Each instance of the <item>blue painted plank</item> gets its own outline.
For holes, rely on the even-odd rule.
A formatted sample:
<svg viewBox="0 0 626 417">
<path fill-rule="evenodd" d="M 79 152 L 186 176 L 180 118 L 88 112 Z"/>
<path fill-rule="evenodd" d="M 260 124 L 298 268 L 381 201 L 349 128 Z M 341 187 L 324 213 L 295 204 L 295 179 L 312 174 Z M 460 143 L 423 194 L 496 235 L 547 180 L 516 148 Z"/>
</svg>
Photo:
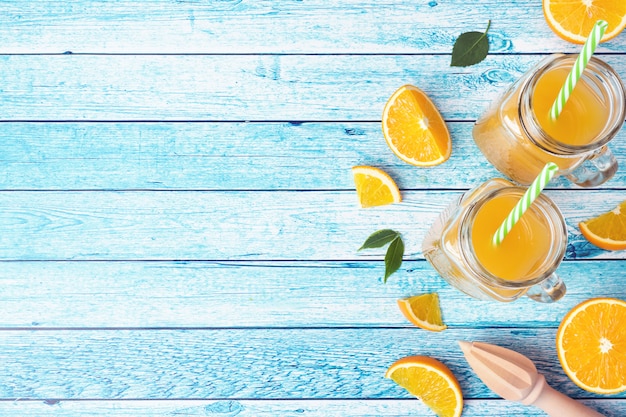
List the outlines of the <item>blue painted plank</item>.
<svg viewBox="0 0 626 417">
<path fill-rule="evenodd" d="M 171 191 L 135 192 L 0 192 L 0 260 L 348 260 L 383 259 L 384 249 L 357 253 L 358 248 L 372 232 L 384 228 L 391 228 L 401 232 L 406 243 L 406 259 L 421 259 L 421 245 L 424 235 L 441 211 L 462 193 L 455 191 L 422 191 L 404 191 L 404 201 L 398 204 L 368 209 L 358 208 L 355 191 L 293 192 L 183 192 Z M 581 236 L 577 226 L 578 222 L 614 208 L 626 198 L 625 191 L 569 190 L 550 190 L 546 192 L 561 209 L 567 221 L 569 236 L 567 259 L 625 259 L 626 251 L 607 252 L 594 247 Z"/>
<path fill-rule="evenodd" d="M 586 299 L 601 296 L 611 296 L 626 300 L 626 288 L 623 284 L 625 262 L 574 261 L 565 263 L 558 269 L 568 288 L 566 296 L 556 304 L 540 304 L 524 298 L 510 304 L 475 300 L 447 285 L 425 261 L 405 261 L 399 271 L 383 284 L 384 265 L 382 261 L 369 262 L 257 262 L 251 263 L 219 262 L 0 262 L 0 327 L 41 329 L 58 328 L 233 328 L 266 327 L 270 328 L 353 327 L 413 327 L 398 310 L 396 299 L 428 292 L 438 292 L 444 321 L 451 329 L 493 327 L 556 327 L 571 308 Z"/>
<path fill-rule="evenodd" d="M 43 415 L 51 417 L 100 417 L 104 415 L 115 417 L 202 416 L 225 417 L 274 417 L 278 416 L 293 417 L 335 417 L 339 416 L 354 417 L 432 417 L 433 413 L 420 401 L 416 399 L 392 400 L 216 400 L 171 400 L 81 401 L 28 401 L 0 402 L 0 416 L 39 417 Z M 475 400 L 471 399 L 464 402 L 463 417 L 524 416 L 546 416 L 543 412 L 537 408 L 502 400 Z M 619 417 L 626 414 L 626 401 L 605 398 L 604 400 L 582 400 L 583 403 L 609 417 Z"/>
<path fill-rule="evenodd" d="M 475 145 L 471 133 L 473 122 L 448 122 L 454 147 L 447 163 L 432 168 L 417 168 L 402 161 L 393 154 L 386 145 L 379 122 L 323 123 L 12 123 L 0 125 L 0 164 L 0 190 L 180 189 L 187 190 L 305 190 L 352 189 L 354 185 L 349 169 L 355 165 L 370 165 L 381 167 L 391 175 L 401 189 L 432 188 L 467 189 L 499 174 L 487 162 Z M 621 166 L 626 166 L 626 129 L 622 129 L 611 145 Z M 626 169 L 621 169 L 602 188 L 626 188 Z M 550 187 L 572 187 L 565 179 L 551 181 Z"/>
<path fill-rule="evenodd" d="M 555 329 L 454 329 L 439 333 L 425 333 L 420 329 L 295 329 L 202 330 L 162 330 L 0 331 L 0 356 L 3 366 L 0 370 L 0 399 L 182 399 L 373 399 L 412 398 L 409 394 L 383 375 L 394 361 L 409 355 L 426 355 L 439 359 L 449 367 L 458 379 L 465 398 L 497 398 L 472 372 L 456 344 L 457 340 L 478 340 L 493 343 L 516 350 L 529 357 L 554 388 L 574 398 L 623 398 L 626 394 L 599 396 L 582 390 L 567 378 L 559 365 L 554 345 Z"/>
<path fill-rule="evenodd" d="M 0 263 L 0 361 L 0 415 L 347 415 L 430 415 L 423 406 L 381 376 L 390 362 L 404 355 L 422 353 L 441 358 L 458 374 L 467 398 L 495 398 L 469 371 L 454 343 L 457 339 L 479 338 L 512 346 L 532 357 L 554 386 L 575 397 L 594 397 L 576 388 L 561 372 L 554 351 L 554 326 L 577 301 L 596 295 L 623 296 L 624 252 L 606 253 L 587 245 L 576 230 L 576 222 L 624 199 L 624 173 L 604 187 L 619 190 L 550 192 L 564 208 L 570 233 L 569 260 L 561 267 L 571 292 L 555 306 L 538 306 L 526 300 L 507 305 L 474 301 L 447 287 L 420 257 L 420 238 L 439 210 L 458 192 L 429 192 L 428 187 L 463 189 L 494 174 L 471 146 L 470 123 L 505 86 L 545 52 L 580 49 L 556 38 L 544 24 L 539 2 L 526 0 L 509 5 L 483 0 L 469 10 L 461 1 L 421 4 L 365 2 L 208 2 L 23 2 L 3 2 L 0 29 L 0 117 L 2 121 L 30 120 L 47 122 L 0 124 L 1 169 L 0 190 L 73 190 L 140 189 L 221 190 L 216 192 L 0 192 L 0 257 L 11 261 Z M 426 172 L 400 164 L 384 147 L 378 125 L 383 104 L 394 89 L 408 81 L 425 88 L 449 120 L 467 120 L 453 125 L 456 151 L 447 165 Z M 356 209 L 348 167 L 365 160 L 388 169 L 405 189 L 405 204 L 368 211 Z M 440 291 L 448 332 L 432 334 L 408 327 L 396 311 L 394 299 L 434 288 Z M 354 253 L 361 241 L 379 226 L 399 228 L 408 242 L 410 260 L 386 286 L 380 282 L 383 252 Z M 490 38 L 494 54 L 478 66 L 460 70 L 447 67 L 453 37 L 489 18 L 494 21 Z M 539 415 L 501 401 L 469 400 L 468 415 Z M 624 415 L 626 402 L 619 399 L 589 400 L 606 415 Z M 113 121 L 155 120 L 219 122 L 135 124 L 47 123 L 51 121 Z M 154 259 L 166 262 L 21 262 L 25 259 L 106 260 Z M 299 126 L 279 123 L 222 123 L 249 120 L 274 121 L 343 121 Z M 603 52 L 626 52 L 624 36 L 601 46 Z M 66 51 L 131 55 L 6 55 L 59 53 Z M 604 55 L 624 75 L 623 55 Z M 544 329 L 475 329 L 499 326 L 550 326 Z M 417 54 L 400 56 L 328 55 L 282 55 L 291 54 Z M 241 260 L 245 262 L 179 262 L 175 259 Z M 112 327 L 185 327 L 180 329 L 116 329 Z M 227 55 L 132 55 L 136 54 L 191 53 Z M 368 147 L 355 145 L 355 139 L 377 142 Z M 303 194 L 286 190 L 337 190 Z M 153 398 L 173 401 L 132 401 Z M 519 51 L 536 55 L 510 56 Z"/>
<path fill-rule="evenodd" d="M 385 103 L 397 88 L 408 83 L 421 87 L 432 98 L 447 120 L 475 120 L 493 100 L 527 69 L 544 57 L 539 55 L 505 56 L 492 56 L 478 65 L 465 68 L 450 68 L 448 56 L 306 55 L 166 56 L 158 55 L 0 55 L 1 72 L 0 121 L 102 121 L 175 120 L 192 121 L 379 121 Z M 602 55 L 604 59 L 626 80 L 626 63 L 622 55 Z"/>
<path fill-rule="evenodd" d="M 450 53 L 454 40 L 460 33 L 471 30 L 484 30 L 488 19 L 492 20 L 490 39 L 492 51 L 498 53 L 550 52 L 555 50 L 578 51 L 579 47 L 563 41 L 550 30 L 544 19 L 540 2 L 532 0 L 512 1 L 478 0 L 468 7 L 467 2 L 456 0 L 419 2 L 360 0 L 265 1 L 173 2 L 164 0 L 152 1 L 78 1 L 66 2 L 17 0 L 3 3 L 0 21 L 0 53 L 62 53 L 68 51 L 84 53 L 241 53 Z M 601 46 L 603 51 L 624 51 L 626 46 L 624 36 Z"/>
</svg>

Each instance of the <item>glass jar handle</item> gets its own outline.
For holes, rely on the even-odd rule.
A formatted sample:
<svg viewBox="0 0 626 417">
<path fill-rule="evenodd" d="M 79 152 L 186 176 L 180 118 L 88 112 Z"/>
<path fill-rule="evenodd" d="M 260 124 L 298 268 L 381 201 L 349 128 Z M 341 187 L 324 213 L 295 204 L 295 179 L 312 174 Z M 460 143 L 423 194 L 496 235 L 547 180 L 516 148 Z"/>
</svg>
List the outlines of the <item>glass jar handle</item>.
<svg viewBox="0 0 626 417">
<path fill-rule="evenodd" d="M 566 285 L 556 273 L 552 273 L 546 280 L 529 288 L 529 289 L 526 293 L 527 296 L 535 301 L 546 303 L 549 303 L 557 301 L 563 297 L 566 292 Z"/>
<path fill-rule="evenodd" d="M 617 160 L 606 144 L 595 152 L 574 170 L 564 175 L 573 183 L 582 187 L 592 187 L 600 185 L 611 178 L 614 175 L 618 168 Z"/>
</svg>

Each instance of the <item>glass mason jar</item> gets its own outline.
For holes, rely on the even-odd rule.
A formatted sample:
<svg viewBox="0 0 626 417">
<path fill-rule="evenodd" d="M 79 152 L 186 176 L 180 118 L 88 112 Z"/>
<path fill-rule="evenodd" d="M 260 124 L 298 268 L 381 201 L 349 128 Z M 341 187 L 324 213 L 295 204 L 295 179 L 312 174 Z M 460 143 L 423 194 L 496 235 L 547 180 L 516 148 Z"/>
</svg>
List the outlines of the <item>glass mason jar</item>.
<svg viewBox="0 0 626 417">
<path fill-rule="evenodd" d="M 562 215 L 558 208 L 549 198 L 542 194 L 538 197 L 523 215 L 518 224 L 527 216 L 532 216 L 543 225 L 540 229 L 528 233 L 539 233 L 544 245 L 527 253 L 499 253 L 508 261 L 528 256 L 523 262 L 528 262 L 527 272 L 516 278 L 499 276 L 489 271 L 478 258 L 473 243 L 473 233 L 486 233 L 482 230 L 473 230 L 473 226 L 479 212 L 490 201 L 499 198 L 521 199 L 526 189 L 503 179 L 492 179 L 467 192 L 450 204 L 439 216 L 426 235 L 422 245 L 423 254 L 438 273 L 450 284 L 465 293 L 478 299 L 508 302 L 525 295 L 536 301 L 543 302 L 553 302 L 561 298 L 566 292 L 565 284 L 555 272 L 564 257 L 567 245 L 567 234 L 566 225 Z M 528 224 L 520 227 L 529 228 Z"/>
<path fill-rule="evenodd" d="M 563 83 L 554 79 L 569 72 L 576 60 L 576 56 L 558 54 L 549 56 L 530 69 L 497 100 L 489 108 L 476 123 L 473 129 L 473 137 L 478 147 L 492 165 L 502 173 L 520 184 L 529 185 L 547 162 L 555 162 L 560 169 L 557 175 L 563 175 L 575 184 L 584 187 L 598 186 L 611 178 L 617 170 L 617 162 L 607 145 L 620 130 L 626 117 L 625 92 L 624 87 L 617 73 L 606 63 L 593 56 L 574 89 L 580 97 L 574 99 L 574 92 L 560 115 L 568 120 L 560 125 L 564 130 L 547 132 L 549 124 L 545 119 L 548 115 L 549 109 Z M 538 117 L 537 110 L 540 106 L 545 114 L 544 119 Z M 541 90 L 547 89 L 554 90 L 548 94 L 537 89 L 543 79 Z M 574 143 L 569 139 L 575 135 L 582 136 Z M 574 133 L 566 133 L 567 129 Z"/>
</svg>

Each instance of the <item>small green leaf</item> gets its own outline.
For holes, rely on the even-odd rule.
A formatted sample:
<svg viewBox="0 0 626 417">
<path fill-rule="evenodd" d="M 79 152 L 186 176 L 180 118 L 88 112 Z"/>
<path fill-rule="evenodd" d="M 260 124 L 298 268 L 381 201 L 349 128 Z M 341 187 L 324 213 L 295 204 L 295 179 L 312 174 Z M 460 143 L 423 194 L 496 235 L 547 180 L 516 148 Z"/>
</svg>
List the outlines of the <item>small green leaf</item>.
<svg viewBox="0 0 626 417">
<path fill-rule="evenodd" d="M 456 40 L 452 52 L 451 66 L 464 67 L 476 64 L 485 59 L 489 51 L 489 44 L 487 34 L 491 24 L 491 20 L 489 20 L 487 28 L 484 33 L 475 31 L 462 33 Z"/>
<path fill-rule="evenodd" d="M 404 252 L 404 244 L 400 236 L 397 236 L 391 243 L 387 250 L 385 258 L 385 270 L 384 283 L 386 283 L 388 277 L 398 270 L 402 264 L 402 260 Z"/>
<path fill-rule="evenodd" d="M 382 229 L 371 234 L 366 240 L 363 244 L 358 250 L 373 248 L 379 248 L 392 241 L 399 236 L 399 233 L 393 230 L 389 229 Z"/>
</svg>

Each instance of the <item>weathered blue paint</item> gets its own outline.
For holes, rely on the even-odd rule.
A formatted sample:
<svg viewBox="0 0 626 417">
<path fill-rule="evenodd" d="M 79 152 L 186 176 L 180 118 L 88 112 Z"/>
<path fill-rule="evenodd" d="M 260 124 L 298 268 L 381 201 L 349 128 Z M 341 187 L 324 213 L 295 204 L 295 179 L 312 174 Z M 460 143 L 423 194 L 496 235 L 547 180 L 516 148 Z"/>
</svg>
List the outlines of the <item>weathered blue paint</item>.
<svg viewBox="0 0 626 417">
<path fill-rule="evenodd" d="M 492 55 L 478 65 L 467 68 L 449 67 L 450 55 L 237 55 L 231 56 L 213 55 L 10 55 L 3 64 L 0 79 L 2 90 L 2 111 L 0 121 L 30 120 L 61 121 L 379 121 L 386 101 L 399 86 L 409 83 L 419 86 L 431 97 L 447 120 L 475 120 L 499 94 L 509 86 L 511 79 L 516 78 L 541 59 L 544 55 Z M 603 55 L 604 59 L 626 80 L 626 65 L 620 55 Z"/>
<path fill-rule="evenodd" d="M 594 296 L 613 296 L 626 299 L 622 262 L 586 261 L 565 261 L 558 270 L 566 283 L 568 291 L 564 299 L 555 305 L 538 304 L 524 297 L 513 303 L 500 304 L 472 299 L 456 290 L 442 280 L 426 261 L 405 261 L 398 271 L 383 285 L 384 263 L 379 261 L 216 262 L 129 261 L 59 262 L 0 262 L 0 328 L 27 328 L 31 329 L 112 327 L 119 328 L 253 328 L 257 327 L 280 328 L 413 327 L 397 310 L 396 299 L 427 292 L 438 291 L 444 320 L 450 328 L 478 328 L 501 327 L 530 328 L 556 327 L 567 311 L 580 302 Z"/>
<path fill-rule="evenodd" d="M 0 403 L 0 414 L 28 417 L 52 416 L 57 417 L 99 417 L 103 415 L 117 417 L 172 416 L 253 417 L 271 417 L 279 415 L 293 417 L 303 416 L 324 417 L 348 416 L 371 417 L 432 417 L 433 413 L 420 401 L 413 399 L 382 399 L 366 400 L 358 399 L 324 400 L 313 399 L 297 400 L 157 400 L 151 401 L 139 400 L 105 401 L 52 401 L 51 406 L 41 401 L 20 401 Z M 463 412 L 463 417 L 508 416 L 546 416 L 540 409 L 502 400 L 492 399 L 467 399 Z M 589 399 L 581 402 L 609 417 L 620 417 L 626 413 L 625 402 L 617 399 Z"/>
<path fill-rule="evenodd" d="M 482 399 L 498 398 L 472 372 L 459 349 L 453 349 L 457 340 L 480 340 L 499 344 L 519 351 L 531 358 L 550 385 L 571 396 L 582 398 L 600 398 L 594 394 L 584 392 L 570 381 L 560 368 L 553 344 L 556 329 L 463 328 L 434 333 L 415 328 L 279 329 L 258 329 L 181 329 L 50 330 L 46 331 L 17 330 L 0 332 L 0 359 L 5 364 L 0 370 L 0 376 L 4 382 L 0 389 L 0 396 L 9 399 L 182 399 L 370 399 L 411 398 L 409 394 L 384 376 L 385 371 L 396 359 L 410 355 L 426 355 L 438 358 L 454 372 L 466 397 Z M 626 393 L 613 397 L 625 398 Z"/>
<path fill-rule="evenodd" d="M 569 290 L 557 305 L 541 305 L 524 298 L 508 305 L 470 299 L 445 283 L 421 256 L 421 239 L 439 212 L 463 191 L 497 174 L 477 150 L 470 135 L 473 122 L 514 79 L 547 53 L 579 51 L 579 47 L 559 39 L 546 25 L 539 1 L 437 1 L 310 0 L 304 1 L 36 1 L 0 1 L 0 363 L 0 416 L 320 416 L 432 416 L 431 411 L 382 376 L 390 363 L 406 355 L 427 354 L 446 362 L 460 380 L 466 402 L 464 416 L 540 416 L 539 411 L 497 399 L 470 371 L 455 343 L 459 339 L 494 341 L 529 355 L 554 387 L 613 417 L 626 415 L 626 394 L 599 398 L 576 387 L 562 372 L 553 346 L 556 328 L 570 307 L 593 296 L 625 297 L 626 252 L 604 252 L 586 242 L 578 230 L 577 222 L 610 209 L 626 198 L 626 129 L 610 144 L 622 166 L 613 179 L 595 190 L 575 189 L 563 179 L 551 183 L 548 192 L 566 216 L 569 238 L 567 257 L 559 269 Z M 448 122 L 454 146 L 450 161 L 424 170 L 404 164 L 386 148 L 379 123 L 386 99 L 404 83 L 416 84 L 430 95 Z M 379 166 L 389 172 L 402 189 L 402 204 L 366 210 L 357 207 L 350 167 L 363 164 Z M 435 334 L 412 327 L 398 312 L 395 299 L 437 290 L 448 331 Z M 355 251 L 370 233 L 386 226 L 402 232 L 407 253 L 401 269 L 382 284 L 384 250 Z M 485 29 L 487 18 L 493 21 L 489 34 L 491 53 L 483 63 L 467 68 L 449 68 L 451 44 L 464 31 Z M 626 37 L 622 35 L 599 46 L 598 53 L 626 79 Z"/>
<path fill-rule="evenodd" d="M 360 209 L 354 190 L 305 192 L 291 191 L 202 192 L 198 191 L 37 191 L 0 192 L 0 248 L 0 260 L 252 260 L 337 260 L 382 259 L 385 250 L 356 252 L 368 235 L 379 229 L 387 227 L 399 231 L 405 241 L 405 258 L 422 259 L 421 246 L 424 236 L 441 211 L 461 195 L 462 191 L 436 191 L 424 189 L 403 192 L 404 202 L 388 206 Z M 625 259 L 626 251 L 609 252 L 598 249 L 585 240 L 578 229 L 578 222 L 614 208 L 626 197 L 621 191 L 591 191 L 549 190 L 545 193 L 558 204 L 566 219 L 569 231 L 568 259 Z"/>
<path fill-rule="evenodd" d="M 380 53 L 409 54 L 448 53 L 455 38 L 464 31 L 485 30 L 488 18 L 494 22 L 490 31 L 491 51 L 497 53 L 544 53 L 556 51 L 577 52 L 580 47 L 568 43 L 555 36 L 545 23 L 540 2 L 533 0 L 512 0 L 503 4 L 496 0 L 473 1 L 470 8 L 466 1 L 458 0 L 412 2 L 402 1 L 351 0 L 263 1 L 222 0 L 209 2 L 156 0 L 146 1 L 86 1 L 72 2 L 13 0 L 3 3 L 3 24 L 0 28 L 0 53 L 175 53 L 246 53 L 250 54 L 267 53 Z M 599 51 L 623 52 L 623 39 L 600 45 Z"/>
<path fill-rule="evenodd" d="M 393 177 L 401 189 L 418 189 L 423 188 L 466 189 L 499 175 L 487 162 L 474 143 L 471 134 L 473 122 L 447 122 L 454 146 L 449 162 L 430 168 L 417 168 L 405 163 L 394 155 L 386 145 L 379 122 L 311 123 L 64 123 L 8 123 L 1 124 L 0 137 L 3 147 L 1 157 L 3 168 L 0 172 L 0 190 L 305 190 L 354 189 L 350 168 L 358 164 L 381 167 Z M 611 145 L 621 165 L 626 166 L 626 130 L 622 130 Z M 600 188 L 626 188 L 626 170 L 618 170 L 617 175 Z M 558 179 L 551 182 L 549 187 L 570 188 L 569 181 Z"/>
</svg>

